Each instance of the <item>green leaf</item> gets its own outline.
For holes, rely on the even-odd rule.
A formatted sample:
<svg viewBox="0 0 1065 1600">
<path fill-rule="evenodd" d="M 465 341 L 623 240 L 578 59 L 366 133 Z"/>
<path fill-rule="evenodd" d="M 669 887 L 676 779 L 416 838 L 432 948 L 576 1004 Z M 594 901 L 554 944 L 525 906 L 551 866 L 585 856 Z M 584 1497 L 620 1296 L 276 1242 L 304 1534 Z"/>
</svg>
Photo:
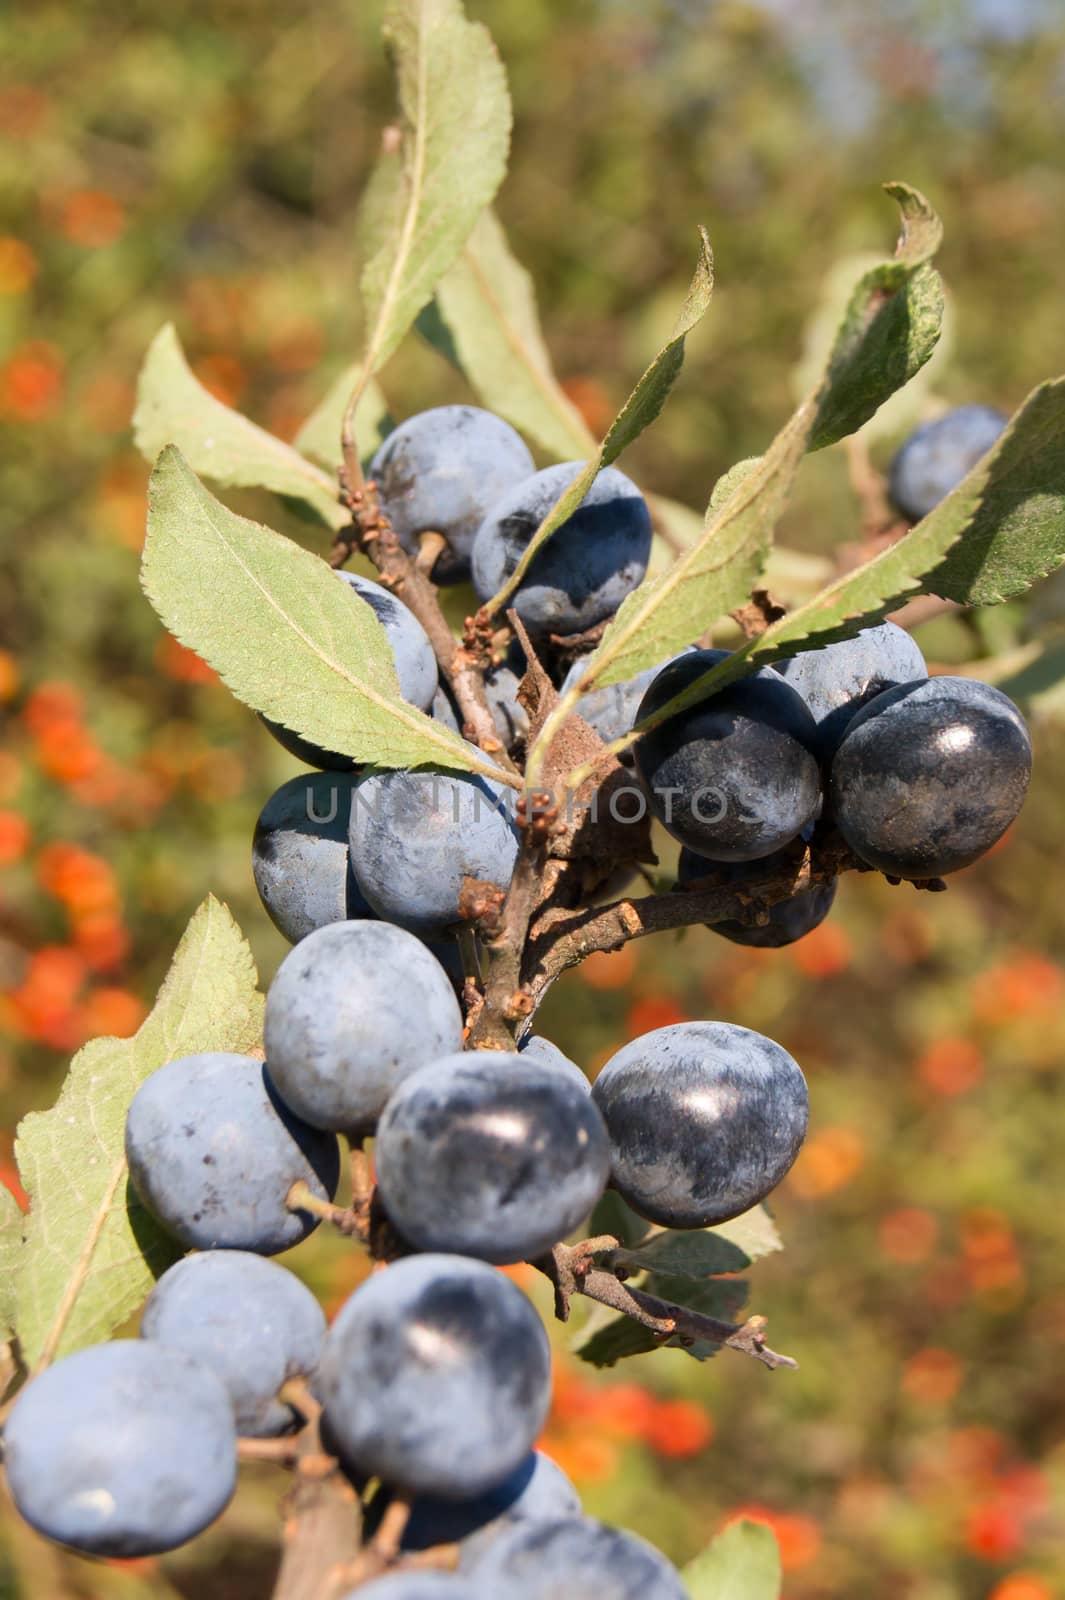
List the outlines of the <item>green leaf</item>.
<svg viewBox="0 0 1065 1600">
<path fill-rule="evenodd" d="M 333 383 L 320 403 L 305 421 L 297 434 L 295 443 L 299 450 L 336 473 L 343 464 L 341 437 L 344 415 L 360 371 L 357 366 L 349 366 Z M 355 432 L 361 446 L 363 466 L 367 465 L 379 446 L 392 430 L 394 425 L 380 387 L 372 379 L 364 387 L 355 417 Z"/>
<path fill-rule="evenodd" d="M 383 33 L 396 72 L 400 114 L 399 138 L 386 144 L 363 203 L 359 227 L 365 262 L 361 283 L 367 334 L 355 395 L 393 353 L 455 259 L 483 210 L 493 199 L 506 171 L 511 115 L 505 74 L 487 29 L 466 19 L 460 0 L 388 0 Z"/>
<path fill-rule="evenodd" d="M 431 764 L 480 772 L 507 782 L 502 772 L 459 737 L 400 698 L 391 647 L 371 607 L 356 602 L 349 589 L 321 559 L 279 535 L 228 510 L 205 489 L 176 449 L 164 451 L 150 481 L 148 527 L 140 576 L 149 599 L 171 633 L 212 665 L 239 699 L 315 743 L 365 762 L 396 768 Z"/>
<path fill-rule="evenodd" d="M 533 439 L 558 460 L 582 459 L 596 450 L 596 440 L 556 379 L 540 327 L 532 278 L 511 252 L 502 225 L 492 211 L 485 210 L 455 263 L 436 287 L 436 308 L 445 338 L 428 323 L 425 330 L 434 345 L 459 366 L 484 405 Z"/>
<path fill-rule="evenodd" d="M 688 1279 L 700 1280 L 720 1274 L 741 1272 L 759 1258 L 782 1248 L 782 1242 L 771 1218 L 763 1206 L 757 1206 L 737 1218 L 709 1229 L 689 1231 L 658 1230 L 639 1243 L 612 1253 L 613 1260 L 632 1269 L 654 1271 Z"/>
<path fill-rule="evenodd" d="M 484 608 L 489 613 L 499 612 L 519 586 L 536 555 L 551 536 L 580 506 L 600 471 L 611 464 L 660 413 L 683 364 L 686 338 L 708 309 L 713 292 L 713 258 L 706 230 L 700 227 L 701 251 L 687 297 L 670 338 L 649 366 L 611 426 L 599 448 L 548 513 L 531 540 L 509 580 Z"/>
<path fill-rule="evenodd" d="M 190 921 L 150 1015 L 131 1039 L 100 1038 L 85 1046 L 74 1059 L 56 1104 L 49 1112 L 29 1114 L 20 1125 L 15 1151 L 21 1178 L 32 1200 L 16 1281 L 16 1324 L 25 1363 L 32 1369 L 103 1338 L 137 1309 L 158 1275 L 181 1251 L 157 1226 L 129 1190 L 123 1140 L 127 1108 L 141 1082 L 168 1061 L 198 1051 L 252 1052 L 260 1047 L 263 1005 L 251 952 L 226 906 L 208 897 Z"/>
<path fill-rule="evenodd" d="M 928 361 L 940 337 L 944 308 L 942 283 L 929 263 L 942 241 L 942 223 L 923 195 L 906 184 L 885 184 L 886 191 L 898 202 L 903 217 L 903 232 L 895 256 L 866 271 L 853 292 L 829 356 L 808 449 L 816 451 L 856 431 Z"/>
<path fill-rule="evenodd" d="M 299 500 L 311 508 L 321 520 L 336 530 L 347 525 L 350 518 L 338 501 L 336 481 L 294 449 L 213 397 L 190 370 L 173 325 L 166 325 L 153 340 L 141 369 L 133 424 L 136 446 L 151 463 L 167 445 L 177 445 L 197 473 L 229 487 L 261 487 Z"/>
<path fill-rule="evenodd" d="M 624 1249 L 612 1252 L 612 1262 L 636 1270 L 659 1271 L 690 1279 L 702 1280 L 719 1274 L 741 1272 L 749 1263 L 749 1259 L 742 1249 L 724 1238 L 705 1231 L 683 1232 L 662 1231 L 651 1236 L 635 1249 Z"/>
<path fill-rule="evenodd" d="M 750 1263 L 783 1249 L 783 1243 L 772 1217 L 763 1205 L 757 1205 L 739 1216 L 716 1226 L 708 1231 L 724 1239 L 743 1252 Z"/>
<path fill-rule="evenodd" d="M 718 482 L 708 508 L 703 536 L 664 576 L 644 583 L 624 601 L 593 656 L 577 690 L 559 707 L 559 721 L 584 693 L 623 680 L 685 647 L 716 619 L 743 604 L 765 566 L 773 531 L 786 503 L 803 456 L 860 425 L 931 350 L 928 316 L 919 319 L 920 337 L 910 332 L 909 311 L 891 310 L 896 301 L 913 311 L 909 290 L 940 239 L 940 224 L 926 201 L 914 190 L 899 184 L 887 186 L 902 210 L 903 233 L 895 256 L 865 273 L 853 293 L 820 381 L 761 457 L 737 465 Z M 916 294 L 916 304 L 925 308 L 928 284 Z M 549 722 L 542 736 L 546 741 L 556 730 Z"/>
<path fill-rule="evenodd" d="M 749 1289 L 745 1282 L 734 1279 L 711 1279 L 695 1284 L 677 1277 L 652 1275 L 640 1286 L 646 1293 L 722 1321 L 733 1322 L 746 1303 Z M 619 1315 L 601 1324 L 593 1323 L 589 1336 L 575 1349 L 582 1360 L 598 1367 L 613 1366 L 619 1360 L 646 1353 L 661 1347 L 663 1343 L 653 1332 L 627 1316 Z M 717 1355 L 720 1345 L 701 1340 L 691 1345 L 683 1345 L 676 1337 L 663 1342 L 666 1347 L 681 1348 L 696 1360 L 702 1361 Z"/>
<path fill-rule="evenodd" d="M 0 1185 L 0 1341 L 10 1340 L 15 1330 L 16 1320 L 16 1276 L 21 1264 L 26 1223 L 21 1210 L 13 1194 L 5 1185 Z"/>
<path fill-rule="evenodd" d="M 933 593 L 970 605 L 1020 593 L 1065 561 L 1065 377 L 1040 385 L 1023 404 L 989 453 L 936 508 L 901 539 L 862 566 L 836 580 L 737 651 L 644 724 L 644 729 L 713 693 L 746 672 L 795 652 L 848 636 L 891 611 L 916 593 Z"/>
<path fill-rule="evenodd" d="M 691 1600 L 778 1600 L 781 1590 L 782 1576 L 779 1547 L 775 1535 L 768 1526 L 741 1518 L 715 1538 L 710 1545 L 683 1570 L 682 1576 Z"/>
</svg>

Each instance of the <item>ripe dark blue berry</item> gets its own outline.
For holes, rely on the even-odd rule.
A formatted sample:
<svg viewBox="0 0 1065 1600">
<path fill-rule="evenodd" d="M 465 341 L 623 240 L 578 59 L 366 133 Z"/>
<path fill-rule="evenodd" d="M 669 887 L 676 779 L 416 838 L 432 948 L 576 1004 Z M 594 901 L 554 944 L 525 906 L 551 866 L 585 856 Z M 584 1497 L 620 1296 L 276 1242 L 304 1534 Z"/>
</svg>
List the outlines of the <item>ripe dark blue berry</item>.
<svg viewBox="0 0 1065 1600">
<path fill-rule="evenodd" d="M 614 467 L 600 473 L 579 508 L 556 532 L 534 560 L 511 602 L 532 636 L 579 633 L 612 616 L 626 596 L 643 580 L 651 550 L 652 526 L 645 500 L 633 483 Z M 502 495 L 485 517 L 473 546 L 472 573 L 474 587 L 483 602 L 491 598 L 511 575 L 545 516 L 581 470 L 583 463 L 567 463 L 545 468 Z"/>
<path fill-rule="evenodd" d="M 585 1589 L 596 1600 L 687 1600 L 687 1593 L 675 1568 L 653 1547 L 635 1535 L 586 1519 L 567 1519 L 551 1522 L 536 1521 L 516 1526 L 488 1545 L 470 1574 L 486 1585 L 489 1594 L 508 1600 L 571 1600 Z"/>
<path fill-rule="evenodd" d="M 241 1436 L 269 1437 L 291 1432 L 299 1424 L 295 1411 L 278 1397 L 283 1384 L 293 1378 L 310 1378 L 316 1371 L 326 1331 L 325 1315 L 313 1294 L 293 1273 L 259 1255 L 235 1250 L 195 1253 L 176 1263 L 161 1276 L 147 1301 L 141 1321 L 141 1337 L 160 1345 L 183 1350 L 214 1371 L 226 1386 Z"/>
<path fill-rule="evenodd" d="M 1001 412 L 988 406 L 975 404 L 960 407 L 917 429 L 897 452 L 890 469 L 890 490 L 892 499 L 907 518 L 915 522 L 930 513 L 961 481 L 998 439 L 1009 420 Z"/>
<path fill-rule="evenodd" d="M 449 546 L 435 560 L 431 575 L 436 583 L 452 584 L 469 576 L 471 548 L 481 521 L 498 497 L 533 473 L 535 464 L 527 447 L 509 423 L 486 411 L 466 404 L 429 409 L 410 417 L 392 432 L 374 455 L 369 473 L 378 486 L 381 503 L 404 549 L 417 556 L 421 535 L 430 530 L 443 536 Z"/>
<path fill-rule="evenodd" d="M 676 839 L 700 854 L 718 861 L 741 862 L 764 858 L 793 840 L 817 813 L 822 798 L 820 768 L 816 753 L 816 725 L 802 697 L 770 669 L 761 669 L 674 716 L 640 738 L 635 745 L 635 764 L 653 813 Z M 674 659 L 658 674 L 638 708 L 637 721 L 648 718 L 725 658 L 727 652 L 697 649 Z"/>
<path fill-rule="evenodd" d="M 893 623 L 886 622 L 859 632 L 854 637 L 775 663 L 775 669 L 803 697 L 817 725 L 818 753 L 823 761 L 831 759 L 851 718 L 866 703 L 888 688 L 928 676 L 922 653 L 910 635 Z"/>
<path fill-rule="evenodd" d="M 449 1255 L 429 1254 L 404 1258 L 369 1278 L 345 1303 L 328 1333 L 318 1381 L 326 1422 L 346 1461 L 406 1492 L 460 1500 L 482 1495 L 504 1481 L 525 1460 L 546 1418 L 550 1396 L 550 1348 L 542 1323 L 526 1296 L 502 1274 L 484 1263 Z"/>
<path fill-rule="evenodd" d="M 889 689 L 865 706 L 848 726 L 832 765 L 830 797 L 835 821 L 848 844 L 865 862 L 892 876 L 919 880 L 947 875 L 977 861 L 1003 834 L 1021 810 L 1031 774 L 1031 741 L 1024 721 L 1013 702 L 998 690 L 975 679 L 941 676 Z"/>
<path fill-rule="evenodd" d="M 20 1390 L 3 1430 L 4 1462 L 8 1487 L 19 1513 L 41 1534 L 85 1554 L 119 1559 L 158 1554 L 187 1542 L 215 1520 L 228 1504 L 236 1485 L 236 1431 L 228 1393 L 216 1373 L 184 1351 L 136 1340 L 122 1340 L 82 1349 L 45 1370 Z"/>
<path fill-rule="evenodd" d="M 359 889 L 350 864 L 348 834 L 352 790 L 357 780 L 347 773 L 303 773 L 285 783 L 267 801 L 256 824 L 252 850 L 253 875 L 262 903 L 277 928 L 293 945 L 319 928 L 349 919 L 372 919 L 375 915 Z"/>
<path fill-rule="evenodd" d="M 262 1060 L 230 1053 L 206 1053 L 173 1060 L 153 1073 L 136 1092 L 127 1116 L 125 1145 L 132 1185 L 144 1206 L 183 1246 L 196 1249 L 229 1248 L 273 1255 L 298 1243 L 318 1225 L 318 1219 L 305 1212 L 288 1210 L 287 1197 L 294 1183 L 303 1181 L 318 1198 L 332 1201 L 339 1181 L 339 1150 L 336 1137 L 305 1125 L 279 1100 Z"/>
<path fill-rule="evenodd" d="M 358 1134 L 372 1130 L 389 1097 L 405 1076 L 437 1058 L 462 1049 L 463 1017 L 449 976 L 419 938 L 385 922 L 349 922 L 318 929 L 284 958 L 267 993 L 264 1040 L 272 1080 L 279 1095 L 296 1115 L 316 1128 Z"/>
<path fill-rule="evenodd" d="M 609 1060 L 594 1083 L 593 1098 L 604 1115 L 611 1141 L 613 1186 L 637 1214 L 670 1228 L 701 1228 L 735 1217 L 766 1197 L 792 1166 L 805 1136 L 808 1119 L 808 1090 L 801 1070 L 781 1045 L 749 1029 L 720 1022 L 692 1022 L 662 1027 L 633 1040 Z"/>
<path fill-rule="evenodd" d="M 387 1214 L 405 1238 L 422 1249 L 453 1252 L 501 1264 L 536 1257 L 566 1237 L 589 1215 L 605 1189 L 611 1163 L 603 1120 L 584 1089 L 566 1069 L 523 1054 L 487 1050 L 454 1054 L 408 1076 L 391 1097 L 378 1126 L 375 1154 L 380 1191 Z"/>
</svg>

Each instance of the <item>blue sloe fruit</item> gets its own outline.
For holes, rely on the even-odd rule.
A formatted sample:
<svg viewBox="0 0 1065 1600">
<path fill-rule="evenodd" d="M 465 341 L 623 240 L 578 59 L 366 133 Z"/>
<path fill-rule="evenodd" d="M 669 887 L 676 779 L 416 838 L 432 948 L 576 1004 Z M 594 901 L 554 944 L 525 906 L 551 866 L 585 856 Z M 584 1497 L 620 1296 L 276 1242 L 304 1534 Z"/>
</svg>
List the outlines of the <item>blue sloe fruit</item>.
<svg viewBox="0 0 1065 1600">
<path fill-rule="evenodd" d="M 889 689 L 867 704 L 848 725 L 831 768 L 830 798 L 835 820 L 848 845 L 865 861 L 888 875 L 917 880 L 947 875 L 976 861 L 1000 838 L 1021 810 L 1031 773 L 1031 743 L 1026 724 L 1012 701 L 996 688 L 970 678 L 940 676 Z"/>
<path fill-rule="evenodd" d="M 357 788 L 353 798 L 349 838 L 352 864 L 361 893 L 380 916 L 425 938 L 436 938 L 461 921 L 460 899 L 465 878 L 491 882 L 505 890 L 511 879 L 518 852 L 518 834 L 503 787 L 481 776 L 456 772 L 421 771 L 396 770 L 371 774 Z"/>
<path fill-rule="evenodd" d="M 349 774 L 316 772 L 298 775 L 281 786 L 266 802 L 256 824 L 252 849 L 253 875 L 261 900 L 275 926 L 293 945 L 320 927 L 350 919 L 371 919 L 376 915 L 359 890 L 350 864 L 348 835 L 351 795 L 356 779 Z"/>
<path fill-rule="evenodd" d="M 917 521 L 930 513 L 961 481 L 998 439 L 1007 424 L 1007 416 L 994 408 L 977 403 L 957 408 L 915 430 L 896 453 L 890 468 L 890 495 L 897 507 L 910 521 Z"/>
<path fill-rule="evenodd" d="M 478 1583 L 453 1573 L 422 1571 L 397 1571 L 348 1592 L 341 1600 L 503 1600 L 500 1596 L 491 1597 Z"/>
<path fill-rule="evenodd" d="M 348 584 L 354 597 L 369 605 L 383 628 L 392 651 L 400 695 L 420 710 L 430 711 L 438 686 L 437 662 L 429 638 L 413 613 L 399 599 L 378 583 L 349 571 L 336 571 L 336 577 Z M 264 716 L 262 721 L 282 746 L 298 759 L 313 767 L 350 772 L 359 765 L 353 758 L 322 748 L 282 725 Z"/>
<path fill-rule="evenodd" d="M 318 1219 L 305 1212 L 287 1210 L 286 1199 L 293 1184 L 302 1180 L 319 1199 L 332 1201 L 339 1181 L 339 1148 L 335 1136 L 310 1127 L 293 1114 L 276 1093 L 263 1062 L 253 1057 L 227 1053 L 203 1053 L 173 1060 L 157 1070 L 138 1089 L 128 1111 L 125 1144 L 132 1185 L 143 1206 L 187 1249 L 228 1248 L 273 1255 L 298 1243 L 318 1225 Z"/>
<path fill-rule="evenodd" d="M 18 1511 L 38 1532 L 81 1553 L 110 1558 L 140 1557 L 166 1552 L 192 1539 L 219 1516 L 235 1492 L 237 1469 L 236 1436 L 232 1409 L 224 1384 L 211 1369 L 184 1351 L 130 1339 L 84 1348 L 47 1369 L 20 1390 L 2 1432 L 7 1483 Z"/>
<path fill-rule="evenodd" d="M 837 879 L 816 884 L 768 907 L 768 921 L 762 924 L 746 923 L 732 918 L 706 925 L 714 932 L 738 944 L 754 948 L 779 948 L 795 943 L 821 924 L 830 912 L 836 893 Z M 755 863 L 726 864 L 713 862 L 685 848 L 681 852 L 678 867 L 678 884 L 683 887 L 698 887 L 702 879 L 711 878 L 715 886 L 739 886 L 777 871 L 788 863 L 788 851 L 782 851 Z"/>
<path fill-rule="evenodd" d="M 469 576 L 471 547 L 483 517 L 499 496 L 534 472 L 534 460 L 521 438 L 507 422 L 484 410 L 470 405 L 451 405 L 423 411 L 407 419 L 389 435 L 372 459 L 369 474 L 378 486 L 381 503 L 405 551 L 417 556 L 420 534 L 433 530 L 447 539 L 449 548 L 438 557 L 431 572 L 435 582 L 445 585 L 461 581 Z"/>
<path fill-rule="evenodd" d="M 893 623 L 887 622 L 862 630 L 852 638 L 800 653 L 773 666 L 804 699 L 817 725 L 817 750 L 823 762 L 832 757 L 852 716 L 865 704 L 889 687 L 927 677 L 927 669 L 922 653 L 910 635 Z"/>
<path fill-rule="evenodd" d="M 561 1051 L 553 1042 L 538 1034 L 529 1034 L 518 1046 L 519 1052 L 524 1058 L 565 1071 L 576 1085 L 583 1088 L 590 1093 L 592 1085 L 579 1065 Z"/>
<path fill-rule="evenodd" d="M 597 1600 L 687 1600 L 687 1592 L 676 1569 L 657 1550 L 636 1535 L 587 1519 L 568 1518 L 554 1521 L 530 1521 L 513 1527 L 485 1547 L 470 1574 L 498 1596 L 511 1600 L 571 1600 L 585 1590 Z"/>
<path fill-rule="evenodd" d="M 580 506 L 536 556 L 510 603 L 532 636 L 579 633 L 612 616 L 629 593 L 643 580 L 650 552 L 653 529 L 647 505 L 636 486 L 616 468 L 608 467 L 599 474 Z M 582 469 L 584 463 L 565 463 L 543 469 L 504 493 L 485 516 L 472 550 L 473 584 L 482 602 L 490 599 L 513 573 L 531 539 L 556 501 Z"/>
<path fill-rule="evenodd" d="M 406 1239 L 424 1250 L 453 1252 L 500 1264 L 537 1257 L 572 1232 L 600 1200 L 610 1173 L 610 1149 L 600 1113 L 569 1072 L 521 1054 L 490 1050 L 452 1054 L 406 1077 L 389 1100 L 378 1126 L 375 1153 L 379 1190 L 388 1216 Z"/>
<path fill-rule="evenodd" d="M 363 1283 L 342 1307 L 327 1336 L 318 1383 L 327 1424 L 345 1459 L 403 1492 L 464 1500 L 486 1493 L 507 1478 L 527 1456 L 546 1418 L 550 1397 L 550 1348 L 544 1327 L 528 1299 L 512 1282 L 487 1264 L 450 1255 L 426 1254 L 401 1259 Z"/>
<path fill-rule="evenodd" d="M 450 979 L 434 955 L 413 934 L 385 922 L 346 922 L 318 929 L 285 957 L 270 986 L 265 1007 L 264 1041 L 271 1077 L 278 1094 L 296 1115 L 316 1128 L 359 1134 L 372 1130 L 388 1098 L 407 1074 L 462 1047 L 463 1017 Z"/>
<path fill-rule="evenodd" d="M 720 1022 L 690 1022 L 658 1028 L 628 1043 L 605 1064 L 593 1088 L 593 1099 L 603 1114 L 612 1144 L 612 1185 L 637 1214 L 670 1228 L 702 1228 L 734 1217 L 758 1203 L 779 1183 L 796 1159 L 808 1126 L 808 1092 L 804 1076 L 793 1058 L 777 1043 L 745 1027 Z"/>
<path fill-rule="evenodd" d="M 444 1544 L 463 1543 L 460 1566 L 472 1564 L 479 1550 L 516 1523 L 532 1520 L 553 1520 L 582 1514 L 580 1500 L 570 1480 L 554 1462 L 540 1451 L 534 1451 L 497 1487 L 485 1494 L 466 1501 L 450 1501 L 421 1496 L 414 1500 L 402 1537 L 403 1552 L 416 1552 Z M 371 1538 L 392 1497 L 384 1486 L 367 1506 L 365 1536 Z"/>
<path fill-rule="evenodd" d="M 176 1263 L 161 1276 L 145 1304 L 140 1337 L 187 1352 L 215 1372 L 225 1385 L 235 1413 L 237 1429 L 242 1436 L 269 1437 L 294 1431 L 300 1421 L 292 1408 L 277 1397 L 289 1379 L 310 1377 L 317 1369 L 326 1330 L 325 1316 L 313 1293 L 289 1270 L 256 1254 L 235 1250 L 197 1252 Z"/>
<path fill-rule="evenodd" d="M 672 836 L 698 853 L 718 861 L 741 862 L 764 858 L 793 840 L 815 816 L 821 803 L 821 774 L 816 752 L 816 724 L 802 697 L 772 669 L 760 669 L 663 722 L 635 743 L 635 764 L 652 812 Z M 728 656 L 721 650 L 693 650 L 676 658 L 660 671 L 638 707 L 637 722 L 653 714 Z"/>
</svg>

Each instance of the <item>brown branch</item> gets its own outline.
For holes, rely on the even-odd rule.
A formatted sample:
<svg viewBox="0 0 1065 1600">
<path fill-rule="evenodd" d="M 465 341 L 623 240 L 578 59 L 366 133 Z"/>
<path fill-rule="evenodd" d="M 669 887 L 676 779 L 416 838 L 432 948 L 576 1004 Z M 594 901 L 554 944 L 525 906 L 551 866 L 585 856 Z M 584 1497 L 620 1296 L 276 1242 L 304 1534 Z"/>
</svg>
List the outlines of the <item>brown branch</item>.
<svg viewBox="0 0 1065 1600">
<path fill-rule="evenodd" d="M 578 1281 L 578 1293 L 621 1312 L 665 1339 L 678 1338 L 683 1342 L 705 1341 L 736 1350 L 757 1360 L 772 1370 L 784 1368 L 794 1370 L 799 1366 L 793 1358 L 774 1352 L 765 1342 L 766 1318 L 754 1315 L 741 1325 L 729 1323 L 629 1287 L 608 1271 L 593 1269 Z"/>
<path fill-rule="evenodd" d="M 616 901 L 606 906 L 569 910 L 549 909 L 531 929 L 523 980 L 537 1004 L 558 976 L 593 953 L 613 951 L 633 939 L 688 926 L 734 920 L 756 924 L 770 906 L 846 870 L 870 871 L 838 837 L 796 856 L 796 862 L 760 879 L 737 885 L 716 884 Z"/>
<path fill-rule="evenodd" d="M 439 668 L 450 686 L 464 722 L 464 733 L 487 754 L 511 771 L 516 770 L 497 734 L 485 691 L 483 676 L 473 656 L 457 643 L 438 602 L 436 589 L 425 572 L 405 553 L 389 520 L 380 507 L 376 486 L 372 481 L 360 487 L 341 485 L 345 501 L 353 515 L 351 535 L 338 535 L 332 563 L 340 566 L 350 553 L 354 542 L 373 560 L 384 586 L 399 595 L 421 624 L 430 640 Z"/>
<path fill-rule="evenodd" d="M 339 1582 L 358 1554 L 361 1534 L 361 1513 L 358 1498 L 336 1459 L 323 1452 L 317 1420 L 308 1423 L 300 1436 L 295 1483 L 283 1503 L 283 1554 L 272 1600 L 321 1600 L 340 1591 Z"/>
</svg>

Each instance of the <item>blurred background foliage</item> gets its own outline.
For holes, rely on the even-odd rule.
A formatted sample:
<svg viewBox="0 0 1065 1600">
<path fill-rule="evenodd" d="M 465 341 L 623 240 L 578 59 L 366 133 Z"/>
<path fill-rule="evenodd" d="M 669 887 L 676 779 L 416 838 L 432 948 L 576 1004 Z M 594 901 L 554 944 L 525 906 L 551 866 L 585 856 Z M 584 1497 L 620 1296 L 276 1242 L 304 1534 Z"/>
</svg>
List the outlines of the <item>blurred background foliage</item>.
<svg viewBox="0 0 1065 1600">
<path fill-rule="evenodd" d="M 136 584 L 146 473 L 127 430 L 139 357 L 161 322 L 173 318 L 202 382 L 287 438 L 356 348 L 358 313 L 351 219 L 392 100 L 371 0 L 40 1 L 4 8 L 0 102 L 0 408 L 7 442 L 0 474 L 0 1109 L 2 1178 L 18 1187 L 9 1152 L 18 1116 L 53 1100 L 70 1053 L 89 1035 L 135 1029 L 187 918 L 209 888 L 233 905 L 268 979 L 284 951 L 254 894 L 247 849 L 258 808 L 295 766 L 198 661 L 164 636 Z M 975 620 L 941 615 L 918 630 L 929 658 L 944 665 L 1006 654 L 1005 679 L 1036 719 L 1037 775 L 1028 810 L 1006 843 L 937 899 L 866 878 L 845 882 L 833 920 L 789 952 L 742 951 L 701 930 L 592 961 L 549 999 L 542 1027 L 591 1071 L 633 1033 L 687 1017 L 726 1017 L 766 1031 L 794 1052 L 811 1077 L 814 1122 L 805 1152 L 773 1204 L 788 1250 L 753 1269 L 753 1302 L 802 1371 L 774 1377 L 732 1355 L 704 1367 L 673 1351 L 600 1376 L 560 1351 L 556 1405 L 546 1442 L 597 1512 L 633 1525 L 681 1561 L 741 1507 L 771 1520 L 782 1543 L 787 1600 L 1050 1600 L 1065 1593 L 1065 1292 L 1060 1155 L 1065 1129 L 1059 1067 L 1065 1039 L 1065 904 L 1056 879 L 1062 780 L 1052 685 L 1064 588 L 1052 580 L 1030 601 Z M 625 462 L 643 484 L 699 506 L 728 464 L 761 449 L 789 411 L 812 316 L 839 259 L 889 246 L 895 221 L 878 183 L 901 176 L 925 189 L 945 217 L 951 333 L 929 379 L 867 441 L 880 466 L 915 410 L 971 399 L 1013 408 L 1035 382 L 1065 367 L 1060 268 L 1065 252 L 1065 22 L 1056 0 L 762 0 L 470 0 L 508 61 L 516 109 L 513 168 L 499 208 L 537 282 L 550 345 L 569 391 L 596 428 L 608 421 L 676 312 L 704 220 L 717 252 L 718 294 L 666 415 Z M 223 1523 L 188 1551 L 161 1562 L 95 1566 L 58 1555 L 6 1515 L 0 1523 L 0 1597 L 234 1600 L 269 1590 L 279 1482 L 258 1468 Z M 823 555 L 860 536 L 845 451 L 808 461 L 784 533 L 791 547 Z M 395 415 L 466 397 L 460 379 L 415 339 L 385 374 Z M 293 1263 L 334 1304 L 360 1272 L 339 1242 L 317 1239 Z M 303 540 L 316 535 L 249 495 L 242 504 Z"/>
</svg>

